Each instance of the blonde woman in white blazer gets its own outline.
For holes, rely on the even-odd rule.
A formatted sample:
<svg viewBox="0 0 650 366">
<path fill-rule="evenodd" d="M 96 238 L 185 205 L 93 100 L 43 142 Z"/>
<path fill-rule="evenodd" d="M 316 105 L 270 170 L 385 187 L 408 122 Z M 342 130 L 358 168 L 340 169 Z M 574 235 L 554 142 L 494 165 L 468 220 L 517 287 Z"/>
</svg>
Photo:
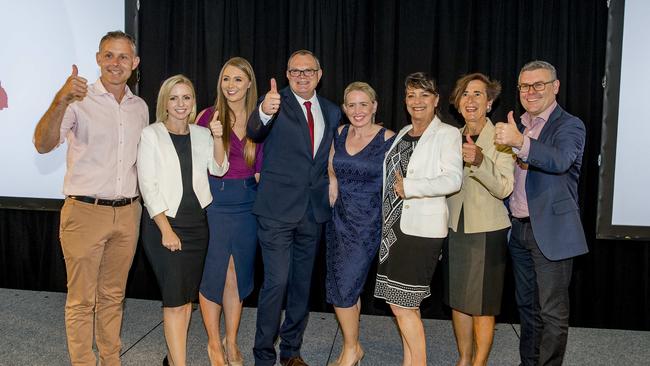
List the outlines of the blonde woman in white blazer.
<svg viewBox="0 0 650 366">
<path fill-rule="evenodd" d="M 198 290 L 208 243 L 208 229 L 204 208 L 212 201 L 207 174 L 224 175 L 228 169 L 228 163 L 221 140 L 222 127 L 216 119 L 210 125 L 212 131 L 193 124 L 196 114 L 195 92 L 191 81 L 181 74 L 165 80 L 159 92 L 156 112 L 157 122 L 146 127 L 142 132 L 138 150 L 137 168 L 140 189 L 148 215 L 143 215 L 142 238 L 145 252 L 152 266 L 162 294 L 164 331 L 169 354 L 163 359 L 163 364 L 170 363 L 176 366 L 186 365 L 186 341 L 191 312 L 191 302 L 198 300 Z"/>
<path fill-rule="evenodd" d="M 405 102 L 412 124 L 405 127 L 398 134 L 384 161 L 383 215 L 382 238 L 379 253 L 379 262 L 374 297 L 385 299 L 396 317 L 402 340 L 404 354 L 403 364 L 415 366 L 426 365 L 426 345 L 423 325 L 420 316 L 419 307 L 422 300 L 430 295 L 430 284 L 447 231 L 448 211 L 445 196 L 460 190 L 462 178 L 461 137 L 458 129 L 444 123 L 436 115 L 439 98 L 436 82 L 426 74 L 419 72 L 407 76 L 405 83 L 406 93 Z"/>
<path fill-rule="evenodd" d="M 500 311 L 507 252 L 507 235 L 510 225 L 508 213 L 503 201 L 513 190 L 515 161 L 510 147 L 495 144 L 495 128 L 487 116 L 492 104 L 499 94 L 501 88 L 499 83 L 480 73 L 474 73 L 460 77 L 449 100 L 464 118 L 465 124 L 461 131 L 464 136 L 463 150 L 464 170 L 463 184 L 460 191 L 448 197 L 450 234 L 443 262 L 445 283 L 444 302 L 452 308 L 452 320 L 459 355 L 458 366 L 477 366 L 486 365 L 493 340 L 495 317 Z"/>
</svg>

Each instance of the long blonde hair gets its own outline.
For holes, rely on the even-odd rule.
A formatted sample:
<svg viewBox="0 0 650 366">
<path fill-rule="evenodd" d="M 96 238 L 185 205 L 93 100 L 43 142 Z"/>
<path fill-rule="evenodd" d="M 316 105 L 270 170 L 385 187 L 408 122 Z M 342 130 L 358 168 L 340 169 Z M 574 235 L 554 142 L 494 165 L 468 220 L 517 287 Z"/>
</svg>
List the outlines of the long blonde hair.
<svg viewBox="0 0 650 366">
<path fill-rule="evenodd" d="M 185 75 L 179 74 L 166 79 L 162 84 L 158 94 L 156 110 L 156 121 L 164 122 L 168 119 L 167 104 L 172 88 L 179 84 L 185 84 L 190 88 L 194 100 L 191 112 L 188 117 L 188 123 L 194 123 L 197 112 L 195 90 L 192 82 Z"/>
<path fill-rule="evenodd" d="M 235 67 L 244 72 L 249 79 L 251 84 L 246 93 L 245 98 L 245 105 L 246 119 L 254 111 L 257 103 L 257 89 L 255 75 L 251 65 L 247 60 L 241 57 L 233 57 L 224 64 L 219 75 L 216 95 L 217 95 L 214 106 L 215 113 L 218 111 L 223 127 L 223 134 L 222 138 L 225 151 L 229 151 L 231 141 L 230 137 L 232 129 L 232 124 L 234 117 L 234 113 L 229 106 L 221 87 L 224 70 L 229 66 Z M 246 137 L 243 152 L 245 162 L 251 168 L 255 162 L 256 144 L 250 138 Z"/>
</svg>

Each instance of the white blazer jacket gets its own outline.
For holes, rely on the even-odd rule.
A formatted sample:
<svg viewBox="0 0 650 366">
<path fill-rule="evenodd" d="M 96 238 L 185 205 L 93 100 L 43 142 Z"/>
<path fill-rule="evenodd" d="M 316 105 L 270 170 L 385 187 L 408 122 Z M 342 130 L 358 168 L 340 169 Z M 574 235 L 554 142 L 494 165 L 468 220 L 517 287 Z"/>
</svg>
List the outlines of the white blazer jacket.
<svg viewBox="0 0 650 366">
<path fill-rule="evenodd" d="M 403 233 L 414 236 L 434 238 L 443 238 L 447 236 L 448 228 L 448 210 L 446 200 L 446 195 L 456 192 L 461 188 L 463 169 L 461 135 L 458 129 L 444 123 L 436 116 L 421 136 L 410 159 L 404 179 L 404 190 L 405 194 L 400 221 L 400 228 Z M 406 125 L 398 134 L 386 156 L 394 149 L 405 134 L 412 129 L 412 125 Z M 386 163 L 384 162 L 383 182 L 384 190 L 394 188 L 386 186 Z"/>
<path fill-rule="evenodd" d="M 158 214 L 164 212 L 166 216 L 174 218 L 176 214 L 181 201 L 183 189 L 179 159 L 168 131 L 162 122 L 156 122 L 143 129 L 138 147 L 137 168 L 140 191 L 149 214 L 152 218 Z M 213 137 L 208 129 L 190 123 L 189 128 L 192 156 L 192 175 L 193 189 L 202 208 L 207 206 L 212 200 L 208 179 L 208 170 L 212 175 L 222 176 L 228 171 L 229 164 L 226 156 L 222 165 L 218 165 L 214 159 L 214 148 Z"/>
</svg>

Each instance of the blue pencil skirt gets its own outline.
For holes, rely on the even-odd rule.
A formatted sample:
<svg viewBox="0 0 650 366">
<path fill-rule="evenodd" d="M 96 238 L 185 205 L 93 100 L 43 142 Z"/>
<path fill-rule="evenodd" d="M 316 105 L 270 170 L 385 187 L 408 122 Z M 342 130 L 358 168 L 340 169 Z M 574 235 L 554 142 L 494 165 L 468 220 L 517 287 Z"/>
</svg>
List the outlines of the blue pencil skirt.
<svg viewBox="0 0 650 366">
<path fill-rule="evenodd" d="M 207 218 L 209 230 L 209 243 L 200 288 L 200 293 L 209 300 L 219 304 L 223 304 L 223 294 L 229 258 L 233 257 L 237 279 L 239 296 L 242 301 L 252 292 L 254 285 L 254 272 L 255 256 L 257 248 L 257 224 L 256 217 L 252 213 L 252 207 L 256 196 L 257 184 L 254 177 L 242 179 L 223 179 L 210 176 L 209 181 L 213 199 L 212 203 L 207 207 Z"/>
</svg>

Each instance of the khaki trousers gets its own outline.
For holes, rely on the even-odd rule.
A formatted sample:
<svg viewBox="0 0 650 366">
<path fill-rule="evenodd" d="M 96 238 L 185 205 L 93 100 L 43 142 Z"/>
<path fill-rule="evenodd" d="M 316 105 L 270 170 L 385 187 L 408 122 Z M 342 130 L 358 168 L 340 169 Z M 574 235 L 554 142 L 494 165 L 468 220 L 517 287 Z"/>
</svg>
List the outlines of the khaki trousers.
<svg viewBox="0 0 650 366">
<path fill-rule="evenodd" d="M 139 201 L 120 207 L 103 206 L 86 203 L 66 198 L 61 214 L 60 229 L 60 239 L 66 265 L 68 294 L 65 307 L 65 317 L 67 341 L 71 365 L 96 365 L 97 361 L 92 348 L 94 336 L 99 354 L 99 365 L 120 365 L 120 333 L 126 282 L 137 244 L 142 207 Z"/>
</svg>

